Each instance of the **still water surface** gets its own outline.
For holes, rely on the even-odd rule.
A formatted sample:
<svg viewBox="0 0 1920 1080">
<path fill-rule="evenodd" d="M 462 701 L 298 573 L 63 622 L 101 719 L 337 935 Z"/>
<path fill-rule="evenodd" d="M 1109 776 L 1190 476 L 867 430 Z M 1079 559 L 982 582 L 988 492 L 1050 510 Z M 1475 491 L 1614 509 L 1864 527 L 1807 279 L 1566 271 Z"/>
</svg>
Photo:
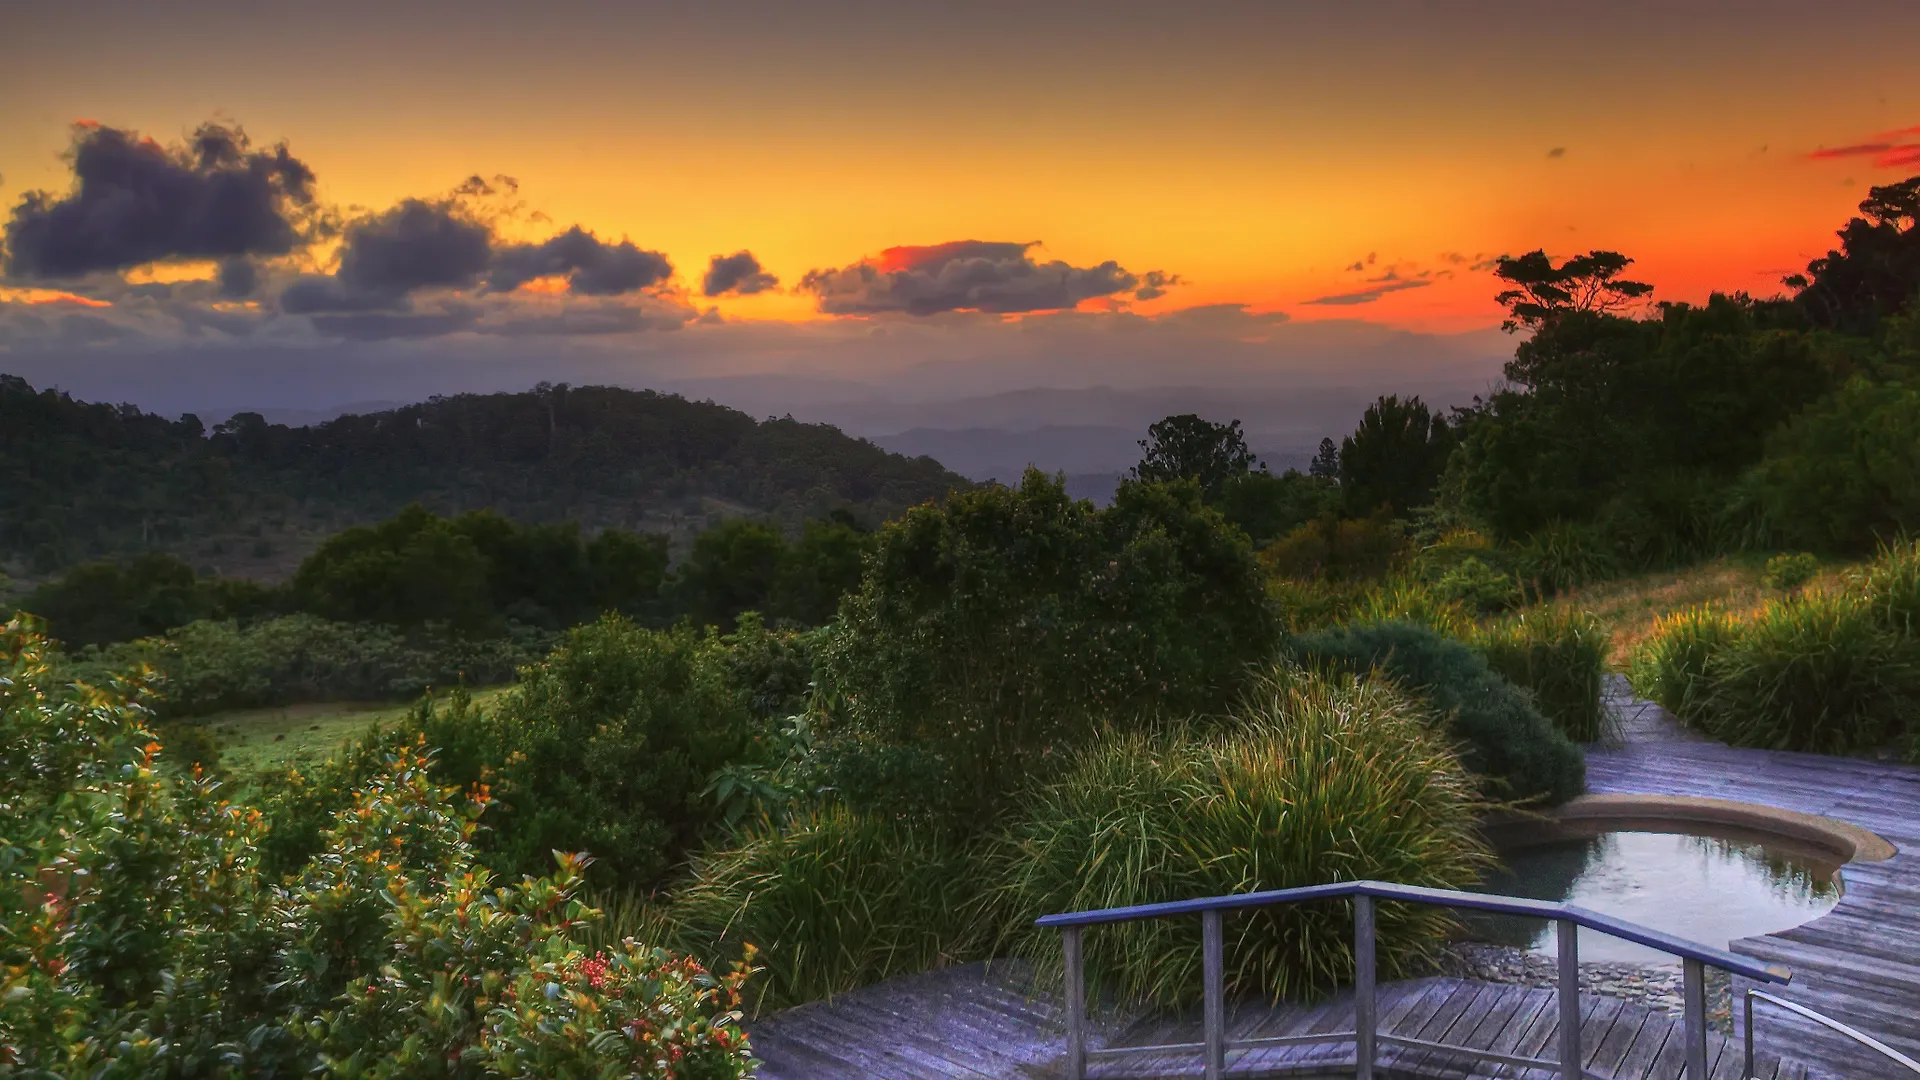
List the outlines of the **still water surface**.
<svg viewBox="0 0 1920 1080">
<path fill-rule="evenodd" d="M 1758 842 L 1669 833 L 1621 831 L 1527 847 L 1502 855 L 1502 866 L 1490 872 L 1480 891 L 1571 903 L 1723 949 L 1734 939 L 1786 930 L 1817 917 L 1836 905 L 1841 892 L 1835 867 Z M 1552 954 L 1557 950 L 1552 926 L 1539 920 L 1475 916 L 1467 924 L 1475 937 Z M 1582 961 L 1678 962 L 1666 954 L 1582 928 L 1578 948 Z"/>
</svg>

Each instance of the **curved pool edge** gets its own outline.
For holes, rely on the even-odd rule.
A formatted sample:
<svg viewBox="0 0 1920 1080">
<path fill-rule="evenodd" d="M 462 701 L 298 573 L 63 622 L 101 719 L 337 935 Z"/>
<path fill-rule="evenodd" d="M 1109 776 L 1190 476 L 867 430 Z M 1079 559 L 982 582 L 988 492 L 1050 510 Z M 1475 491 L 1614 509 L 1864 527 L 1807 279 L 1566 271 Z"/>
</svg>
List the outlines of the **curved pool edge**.
<svg viewBox="0 0 1920 1080">
<path fill-rule="evenodd" d="M 1845 821 L 1761 804 L 1704 797 L 1637 793 L 1581 795 L 1553 809 L 1495 817 L 1484 823 L 1489 830 L 1534 825 L 1615 823 L 1654 830 L 1663 826 L 1717 826 L 1773 835 L 1812 846 L 1832 856 L 1839 863 L 1887 861 L 1899 853 L 1897 847 L 1877 833 Z"/>
</svg>

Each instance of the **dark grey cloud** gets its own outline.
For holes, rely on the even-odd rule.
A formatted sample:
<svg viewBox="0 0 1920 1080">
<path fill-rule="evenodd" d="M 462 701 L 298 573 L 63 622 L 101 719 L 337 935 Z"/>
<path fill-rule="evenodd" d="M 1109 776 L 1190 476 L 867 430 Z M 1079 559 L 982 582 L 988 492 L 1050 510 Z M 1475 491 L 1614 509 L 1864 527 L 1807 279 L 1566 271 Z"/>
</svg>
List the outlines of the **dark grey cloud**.
<svg viewBox="0 0 1920 1080">
<path fill-rule="evenodd" d="M 406 199 L 394 208 L 348 225 L 336 277 L 347 292 L 403 295 L 424 288 L 461 288 L 473 286 L 487 270 L 493 255 L 493 231 L 490 225 L 467 214 L 458 202 Z"/>
<path fill-rule="evenodd" d="M 713 255 L 703 281 L 703 294 L 709 298 L 728 294 L 752 295 L 777 287 L 778 278 L 764 270 L 755 256 L 748 249 L 726 256 Z"/>
<path fill-rule="evenodd" d="M 506 246 L 496 252 L 487 274 L 487 292 L 509 292 L 537 278 L 566 275 L 571 293 L 589 296 L 614 296 L 633 292 L 665 282 L 673 273 L 672 263 L 660 252 L 641 249 L 627 239 L 613 245 L 601 241 L 592 233 L 576 226 L 541 243 Z"/>
<path fill-rule="evenodd" d="M 244 258 L 229 258 L 221 262 L 218 268 L 216 279 L 219 294 L 226 299 L 243 299 L 251 295 L 258 286 L 259 277 L 258 272 L 252 262 Z"/>
<path fill-rule="evenodd" d="M 289 314 L 304 315 L 333 312 L 348 313 L 406 310 L 411 302 L 404 293 L 386 293 L 350 290 L 335 276 L 308 275 L 294 280 L 279 294 L 279 309 Z"/>
<path fill-rule="evenodd" d="M 1152 286 L 1111 260 L 1092 267 L 1076 267 L 1061 261 L 1038 262 L 1029 255 L 1036 243 L 964 241 L 921 247 L 892 247 L 876 258 L 839 268 L 810 270 L 800 281 L 799 290 L 814 294 L 820 312 L 853 315 L 897 313 L 922 316 L 962 310 L 1001 314 L 1070 309 L 1082 301 Z"/>
<path fill-rule="evenodd" d="M 1385 275 L 1368 281 L 1365 287 L 1352 291 L 1327 295 L 1304 301 L 1305 305 L 1346 306 L 1370 303 L 1395 292 L 1425 287 L 1433 284 L 1429 274 L 1424 272 L 1417 278 L 1403 278 L 1391 269 Z"/>
<path fill-rule="evenodd" d="M 622 305 L 605 305 L 595 307 L 538 314 L 514 314 L 502 319 L 488 321 L 474 328 L 481 333 L 509 338 L 530 337 L 572 337 L 632 333 L 650 330 L 677 330 L 694 318 L 692 310 L 678 308 L 658 310 Z"/>
<path fill-rule="evenodd" d="M 5 229 L 7 274 L 20 279 L 71 278 L 97 271 L 122 270 L 164 260 L 285 255 L 303 243 L 304 210 L 312 206 L 314 173 L 282 144 L 255 151 L 241 128 L 209 123 L 181 145 L 168 147 L 126 130 L 89 124 L 77 125 L 70 154 L 75 185 L 64 198 L 42 190 L 26 194 L 15 207 Z"/>
<path fill-rule="evenodd" d="M 1169 274 L 1155 269 L 1141 276 L 1141 284 L 1134 292 L 1134 299 L 1141 301 L 1156 299 L 1164 295 L 1169 287 L 1186 283 L 1179 274 Z"/>
<path fill-rule="evenodd" d="M 1567 152 L 1565 147 L 1553 147 L 1546 154 L 1547 158 L 1552 159 L 1559 159 L 1565 157 Z"/>
</svg>

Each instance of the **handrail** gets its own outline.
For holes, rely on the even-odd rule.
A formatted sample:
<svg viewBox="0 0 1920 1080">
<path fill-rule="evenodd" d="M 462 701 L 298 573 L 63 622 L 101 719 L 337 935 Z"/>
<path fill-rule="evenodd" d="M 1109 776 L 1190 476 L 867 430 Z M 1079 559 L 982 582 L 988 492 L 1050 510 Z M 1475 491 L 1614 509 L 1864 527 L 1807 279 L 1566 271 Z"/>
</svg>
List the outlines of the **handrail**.
<svg viewBox="0 0 1920 1080">
<path fill-rule="evenodd" d="M 1064 928 L 1297 902 L 1365 896 L 1501 914 L 1566 921 L 1685 959 L 1692 959 L 1764 983 L 1787 984 L 1791 975 L 1781 968 L 1567 903 L 1431 888 L 1367 880 L 1360 880 L 1286 889 L 1048 915 L 1034 921 L 1039 928 Z"/>
<path fill-rule="evenodd" d="M 1873 1038 L 1847 1025 L 1808 1008 L 1754 988 L 1747 988 L 1744 1004 L 1745 1036 L 1745 1056 L 1742 1076 L 1748 1080 L 1753 1077 L 1754 1049 L 1753 1002 L 1757 998 L 1825 1027 L 1878 1053 L 1915 1074 L 1920 1076 L 1920 1063 Z"/>
<path fill-rule="evenodd" d="M 1351 1040 L 1355 1047 L 1357 1080 L 1372 1080 L 1376 1045 L 1382 1042 L 1452 1052 L 1513 1065 L 1556 1070 L 1562 1080 L 1586 1080 L 1581 1046 L 1577 927 L 1584 927 L 1678 956 L 1683 960 L 1683 1036 L 1689 1077 L 1706 1076 L 1705 967 L 1712 965 L 1763 983 L 1788 983 L 1790 971 L 1565 903 L 1364 880 L 1051 915 L 1035 920 L 1036 927 L 1061 929 L 1065 964 L 1068 1080 L 1084 1080 L 1087 1057 L 1082 935 L 1087 927 L 1177 915 L 1200 914 L 1203 932 L 1204 1042 L 1147 1047 L 1115 1047 L 1090 1053 L 1104 1055 L 1185 1050 L 1202 1052 L 1207 1080 L 1221 1080 L 1228 1050 Z M 1559 1059 L 1522 1058 L 1471 1047 L 1404 1038 L 1377 1030 L 1375 1010 L 1375 901 L 1392 900 L 1547 919 L 1556 923 L 1558 949 Z M 1351 899 L 1354 913 L 1355 1029 L 1351 1032 L 1227 1041 L 1224 1018 L 1224 913 L 1229 910 L 1329 899 Z"/>
</svg>

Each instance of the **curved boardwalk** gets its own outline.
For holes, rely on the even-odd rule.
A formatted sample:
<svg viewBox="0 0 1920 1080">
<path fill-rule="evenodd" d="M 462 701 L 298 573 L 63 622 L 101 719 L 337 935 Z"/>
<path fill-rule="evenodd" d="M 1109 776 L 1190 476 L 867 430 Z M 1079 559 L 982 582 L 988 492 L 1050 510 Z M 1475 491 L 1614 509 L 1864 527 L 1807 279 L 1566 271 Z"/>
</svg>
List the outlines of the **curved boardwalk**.
<svg viewBox="0 0 1920 1080">
<path fill-rule="evenodd" d="M 1732 748 L 1693 737 L 1652 704 L 1632 701 L 1616 683 L 1626 736 L 1624 745 L 1589 750 L 1589 789 L 1596 793 L 1640 793 L 1700 796 L 1759 803 L 1838 819 L 1873 830 L 1894 844 L 1899 853 L 1885 862 L 1849 864 L 1843 871 L 1845 890 L 1839 905 L 1821 918 L 1780 933 L 1736 941 L 1730 950 L 1791 968 L 1795 977 L 1781 995 L 1863 1030 L 1911 1056 L 1920 1057 L 1920 768 L 1855 759 Z M 1853 1078 L 1904 1075 L 1814 1026 L 1794 1024 L 1776 1011 L 1755 1017 L 1763 1045 L 1790 1039 L 1799 1054 Z"/>
<path fill-rule="evenodd" d="M 1851 759 L 1734 749 L 1693 737 L 1652 704 L 1632 701 L 1618 679 L 1614 686 L 1625 742 L 1589 750 L 1589 788 L 1596 793 L 1672 794 L 1740 800 L 1836 818 L 1874 830 L 1900 849 L 1890 861 L 1848 865 L 1843 898 L 1830 913 L 1791 931 L 1734 942 L 1733 951 L 1790 967 L 1795 977 L 1782 994 L 1920 1057 L 1920 769 Z M 894 980 L 762 1019 L 750 1026 L 768 1080 L 1049 1077 L 1061 1075 L 1062 1023 L 1057 1003 L 1002 967 L 968 966 Z M 1551 1057 L 1558 1023 L 1553 991 L 1432 977 L 1380 987 L 1380 1030 L 1529 1056 Z M 1613 1080 L 1677 1080 L 1682 1074 L 1679 1017 L 1612 999 L 1583 995 L 1583 1043 L 1590 1075 Z M 1875 1080 L 1905 1075 L 1822 1030 L 1771 1012 L 1758 1019 L 1762 1078 Z M 1240 1007 L 1230 1014 L 1230 1038 L 1352 1030 L 1352 1000 L 1338 998 L 1311 1007 Z M 1329 1045 L 1246 1052 L 1228 1057 L 1231 1076 L 1351 1076 L 1352 1046 Z M 1522 1076 L 1520 1070 L 1382 1047 L 1378 1075 L 1463 1080 Z M 1158 1016 L 1141 1019 L 1109 1017 L 1090 1045 L 1156 1045 L 1200 1038 L 1195 1016 Z M 1152 1055 L 1096 1062 L 1090 1076 L 1199 1076 L 1199 1056 Z M 1741 1040 L 1717 1035 L 1710 1042 L 1711 1080 L 1730 1080 L 1739 1074 Z"/>
</svg>

